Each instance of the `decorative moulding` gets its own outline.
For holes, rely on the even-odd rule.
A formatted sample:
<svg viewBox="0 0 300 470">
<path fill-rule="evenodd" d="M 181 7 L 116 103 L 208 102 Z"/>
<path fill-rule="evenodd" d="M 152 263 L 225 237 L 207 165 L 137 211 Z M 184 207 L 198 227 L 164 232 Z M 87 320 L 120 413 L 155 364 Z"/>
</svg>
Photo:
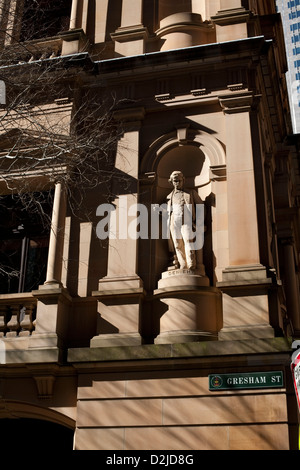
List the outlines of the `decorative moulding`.
<svg viewBox="0 0 300 470">
<path fill-rule="evenodd" d="M 149 35 L 147 28 L 141 24 L 139 25 L 135 25 L 127 27 L 122 27 L 118 28 L 115 32 L 110 34 L 111 38 L 113 41 L 122 42 L 132 41 L 133 40 L 148 39 Z"/>
<path fill-rule="evenodd" d="M 47 399 L 52 398 L 53 394 L 54 385 L 55 381 L 55 377 L 50 375 L 48 376 L 34 376 L 34 379 L 36 383 L 38 395 L 38 398 L 43 399 Z"/>
<path fill-rule="evenodd" d="M 249 20 L 252 16 L 253 15 L 251 11 L 245 9 L 245 8 L 241 7 L 241 8 L 228 9 L 224 10 L 220 10 L 216 15 L 211 18 L 212 20 L 215 24 L 223 26 L 232 24 L 245 22 Z"/>
</svg>

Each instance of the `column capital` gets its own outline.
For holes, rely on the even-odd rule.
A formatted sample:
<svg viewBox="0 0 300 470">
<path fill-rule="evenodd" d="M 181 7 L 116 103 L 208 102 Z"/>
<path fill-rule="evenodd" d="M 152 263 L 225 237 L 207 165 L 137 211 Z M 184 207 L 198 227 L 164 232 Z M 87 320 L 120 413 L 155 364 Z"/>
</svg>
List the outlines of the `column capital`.
<svg viewBox="0 0 300 470">
<path fill-rule="evenodd" d="M 257 108 L 260 97 L 259 95 L 255 95 L 250 90 L 245 92 L 220 96 L 219 98 L 219 102 L 225 114 L 231 114 L 245 112 L 249 112 Z"/>
</svg>

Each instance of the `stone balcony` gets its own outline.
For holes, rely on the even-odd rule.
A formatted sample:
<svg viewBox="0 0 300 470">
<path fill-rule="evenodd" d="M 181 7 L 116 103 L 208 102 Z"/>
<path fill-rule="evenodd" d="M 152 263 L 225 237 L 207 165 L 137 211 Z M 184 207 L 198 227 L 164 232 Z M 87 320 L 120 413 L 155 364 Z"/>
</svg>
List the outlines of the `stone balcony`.
<svg viewBox="0 0 300 470">
<path fill-rule="evenodd" d="M 1 339 L 8 338 L 24 337 L 31 335 L 35 328 L 36 311 L 37 301 L 31 293 L 23 293 L 19 294 L 4 294 L 0 295 L 0 335 Z"/>
<path fill-rule="evenodd" d="M 62 48 L 63 41 L 61 37 L 52 37 L 48 38 L 13 44 L 7 47 L 1 51 L 0 62 L 5 63 L 5 65 L 15 65 L 19 64 L 28 63 L 44 59 L 60 57 L 61 56 Z"/>
<path fill-rule="evenodd" d="M 89 42 L 82 29 L 75 29 L 73 30 L 65 31 L 56 36 L 37 39 L 29 41 L 13 43 L 1 50 L 0 59 L 0 66 L 5 65 L 5 66 L 18 65 L 49 59 L 55 59 L 63 56 L 87 51 L 89 47 Z"/>
</svg>

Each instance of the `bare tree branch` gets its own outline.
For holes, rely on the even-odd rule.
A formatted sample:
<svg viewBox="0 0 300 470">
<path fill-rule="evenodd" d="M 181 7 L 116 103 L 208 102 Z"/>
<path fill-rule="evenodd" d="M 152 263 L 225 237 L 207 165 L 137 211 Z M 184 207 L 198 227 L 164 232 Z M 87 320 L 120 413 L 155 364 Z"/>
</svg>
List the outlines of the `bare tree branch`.
<svg viewBox="0 0 300 470">
<path fill-rule="evenodd" d="M 24 0 L 24 10 L 17 16 L 19 24 L 10 29 L 10 19 L 7 11 L 7 28 L 0 32 L 3 45 L 0 49 L 0 79 L 6 83 L 6 106 L 0 109 L 0 209 L 6 205 L 8 196 L 13 197 L 29 217 L 38 217 L 45 227 L 50 225 L 51 215 L 45 208 L 45 197 L 51 199 L 53 183 L 59 177 L 67 191 L 69 207 L 73 215 L 89 220 L 91 208 L 86 204 L 86 195 L 93 189 L 102 187 L 109 201 L 111 193 L 111 184 L 116 175 L 113 164 L 116 147 L 120 145 L 120 138 L 122 131 L 114 119 L 114 112 L 117 103 L 114 96 L 103 96 L 100 79 L 99 89 L 90 91 L 84 86 L 77 86 L 78 81 L 84 81 L 86 77 L 85 66 L 88 59 L 84 54 L 77 57 L 60 57 L 59 50 L 62 41 L 58 33 L 68 29 L 67 13 L 71 3 L 64 0 Z M 18 272 L 0 262 L 0 275 L 16 276 Z M 17 38 L 14 31 L 18 31 Z"/>
</svg>

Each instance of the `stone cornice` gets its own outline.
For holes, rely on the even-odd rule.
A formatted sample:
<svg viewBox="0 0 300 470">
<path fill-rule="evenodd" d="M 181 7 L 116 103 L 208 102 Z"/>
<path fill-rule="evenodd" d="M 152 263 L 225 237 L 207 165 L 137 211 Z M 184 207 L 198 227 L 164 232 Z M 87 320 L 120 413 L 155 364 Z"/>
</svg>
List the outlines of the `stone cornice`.
<svg viewBox="0 0 300 470">
<path fill-rule="evenodd" d="M 35 66 L 37 73 L 41 74 L 41 68 L 47 69 L 51 67 L 52 71 L 63 69 L 73 70 L 74 73 L 80 70 L 92 72 L 94 71 L 94 63 L 90 57 L 88 52 L 81 52 L 73 54 L 56 57 L 42 58 L 37 60 L 25 62 L 21 62 L 13 64 L 4 65 L 0 67 L 1 72 L 5 80 L 5 74 L 18 73 L 22 73 L 28 70 L 33 71 Z"/>
<path fill-rule="evenodd" d="M 266 358 L 266 353 L 279 353 L 281 361 L 284 356 L 289 357 L 291 348 L 288 342 L 285 338 L 272 338 L 268 339 L 253 339 L 249 344 L 249 341 L 215 341 L 173 344 L 160 344 L 152 345 L 94 348 L 69 348 L 67 362 L 77 369 L 82 369 L 86 371 L 90 369 L 107 370 L 113 370 L 124 368 L 127 370 L 145 370 L 148 368 L 165 369 L 186 366 L 186 361 L 189 357 L 189 367 L 193 367 L 197 368 L 209 364 L 220 364 L 220 357 L 222 357 L 222 364 L 230 364 L 232 360 L 236 366 L 237 362 L 247 362 L 251 356 L 262 357 Z M 278 360 L 274 354 L 274 361 Z"/>
<path fill-rule="evenodd" d="M 170 69 L 170 64 L 172 64 L 172 69 L 181 68 L 186 64 L 190 65 L 204 65 L 209 64 L 216 58 L 218 58 L 218 63 L 222 64 L 220 57 L 227 60 L 231 57 L 240 59 L 243 55 L 247 58 L 255 54 L 256 56 L 265 53 L 271 47 L 272 41 L 266 41 L 263 35 L 236 41 L 229 41 L 221 43 L 214 43 L 186 48 L 155 52 L 126 57 L 122 57 L 95 62 L 95 72 L 104 77 L 105 76 L 115 75 L 119 77 L 124 77 L 128 74 L 132 75 L 132 70 L 135 69 L 135 74 L 144 73 L 149 73 L 149 70 L 153 71 L 158 70 Z"/>
</svg>

